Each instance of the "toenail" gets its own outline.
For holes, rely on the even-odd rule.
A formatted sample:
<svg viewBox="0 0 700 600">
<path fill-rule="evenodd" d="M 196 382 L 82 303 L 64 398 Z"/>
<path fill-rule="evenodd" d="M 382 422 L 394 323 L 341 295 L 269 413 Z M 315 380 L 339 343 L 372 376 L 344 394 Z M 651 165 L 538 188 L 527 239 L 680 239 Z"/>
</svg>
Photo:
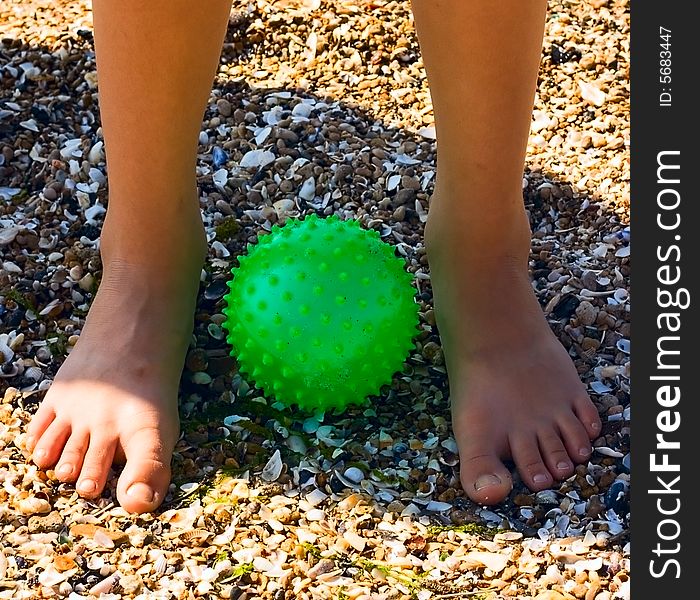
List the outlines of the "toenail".
<svg viewBox="0 0 700 600">
<path fill-rule="evenodd" d="M 580 448 L 579 453 L 579 455 L 583 457 L 587 457 L 591 453 L 591 449 L 589 448 L 587 448 L 583 447 L 585 448 Z"/>
<path fill-rule="evenodd" d="M 46 450 L 42 448 L 38 449 L 33 452 L 33 457 L 34 459 L 38 459 L 40 460 L 46 458 L 47 454 Z"/>
<path fill-rule="evenodd" d="M 494 474 L 486 474 L 479 477 L 475 482 L 474 486 L 477 491 L 490 486 L 497 485 L 501 484 L 502 482 L 500 478 Z"/>
<path fill-rule="evenodd" d="M 148 485 L 144 483 L 139 482 L 131 485 L 127 490 L 126 494 L 133 498 L 140 500 L 144 502 L 149 503 L 153 502 L 154 498 L 154 493 L 152 489 Z"/>
<path fill-rule="evenodd" d="M 73 465 L 65 463 L 67 464 L 63 464 L 55 471 L 59 474 L 65 475 L 71 473 L 73 469 Z"/>
<path fill-rule="evenodd" d="M 78 488 L 81 492 L 86 493 L 91 493 L 95 491 L 97 487 L 97 485 L 95 481 L 89 479 L 85 479 L 79 484 Z"/>
<path fill-rule="evenodd" d="M 534 483 L 539 484 L 546 483 L 549 481 L 549 477 L 545 474 L 541 473 L 539 473 L 535 475 L 534 474 L 533 479 Z"/>
<path fill-rule="evenodd" d="M 598 422 L 592 422 L 591 424 L 591 428 L 594 430 L 598 430 L 601 428 L 601 424 Z"/>
<path fill-rule="evenodd" d="M 37 440 L 32 436 L 28 436 L 25 440 L 25 446 L 26 448 L 31 450 L 31 449 Z"/>
<path fill-rule="evenodd" d="M 570 462 L 562 461 L 558 463 L 557 464 L 557 468 L 560 470 L 565 470 L 570 468 L 571 466 Z"/>
</svg>

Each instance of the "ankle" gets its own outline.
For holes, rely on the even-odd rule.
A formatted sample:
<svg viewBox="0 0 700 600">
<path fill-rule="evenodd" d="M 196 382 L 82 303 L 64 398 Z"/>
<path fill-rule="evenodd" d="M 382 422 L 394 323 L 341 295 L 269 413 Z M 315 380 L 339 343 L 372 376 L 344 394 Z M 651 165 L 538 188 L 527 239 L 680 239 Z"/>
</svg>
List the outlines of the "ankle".
<svg viewBox="0 0 700 600">
<path fill-rule="evenodd" d="M 108 212 L 100 239 L 100 248 L 105 274 L 117 268 L 123 271 L 129 267 L 146 270 L 147 265 L 152 269 L 168 267 L 188 271 L 201 268 L 208 251 L 205 232 L 199 214 L 181 215 L 172 219 L 164 219 L 159 223 L 143 223 L 137 225 L 120 220 L 115 214 L 111 220 Z"/>
</svg>

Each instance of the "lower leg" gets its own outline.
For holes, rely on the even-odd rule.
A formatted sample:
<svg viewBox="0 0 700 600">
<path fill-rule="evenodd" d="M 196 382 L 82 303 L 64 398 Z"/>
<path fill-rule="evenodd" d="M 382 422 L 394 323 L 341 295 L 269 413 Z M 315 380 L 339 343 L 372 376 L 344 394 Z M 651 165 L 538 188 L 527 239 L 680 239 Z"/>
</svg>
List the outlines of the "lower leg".
<svg viewBox="0 0 700 600">
<path fill-rule="evenodd" d="M 170 460 L 179 432 L 177 386 L 190 336 L 199 278 L 206 247 L 197 198 L 195 176 L 196 151 L 202 116 L 215 74 L 231 0 L 212 0 L 201 5 L 184 0 L 122 1 L 93 0 L 101 117 L 109 168 L 109 206 L 101 237 L 103 277 L 78 343 L 66 361 L 29 426 L 27 446 L 37 464 L 45 468 L 55 465 L 58 478 L 75 482 L 80 495 L 93 498 L 101 493 L 113 460 L 127 461 L 117 488 L 120 504 L 134 513 L 153 509 L 162 502 L 170 479 Z"/>
<path fill-rule="evenodd" d="M 584 389 L 569 357 L 550 330 L 531 288 L 527 266 L 531 235 L 523 205 L 521 185 L 529 126 L 540 57 L 546 1 L 484 0 L 413 0 L 413 11 L 434 107 L 439 153 L 437 179 L 426 230 L 437 319 L 445 351 L 450 382 L 453 425 L 460 452 L 462 485 L 473 500 L 491 504 L 502 500 L 511 489 L 510 474 L 500 460 L 512 457 L 525 483 L 535 491 L 573 473 L 573 464 L 590 456 L 590 438 L 601 429 L 597 413 Z"/>
</svg>

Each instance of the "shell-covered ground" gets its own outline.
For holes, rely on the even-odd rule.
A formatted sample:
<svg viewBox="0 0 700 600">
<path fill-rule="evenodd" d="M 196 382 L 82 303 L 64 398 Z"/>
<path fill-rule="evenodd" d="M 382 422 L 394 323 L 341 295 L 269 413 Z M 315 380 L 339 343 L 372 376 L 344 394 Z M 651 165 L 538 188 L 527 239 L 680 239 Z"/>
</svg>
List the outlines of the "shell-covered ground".
<svg viewBox="0 0 700 600">
<path fill-rule="evenodd" d="M 210 243 L 191 345 L 181 383 L 182 434 L 173 459 L 174 480 L 163 506 L 155 514 L 130 515 L 116 504 L 116 467 L 101 498 L 89 502 L 27 461 L 23 443 L 26 426 L 65 356 L 77 340 L 101 274 L 98 238 L 107 200 L 90 8 L 84 0 L 5 0 L 0 6 L 0 537 L 0 598 L 237 598 L 292 599 L 514 598 L 607 600 L 629 598 L 629 152 L 629 8 L 627 0 L 551 0 L 523 190 L 533 232 L 530 262 L 534 287 L 551 326 L 572 357 L 602 416 L 604 428 L 591 461 L 554 489 L 532 495 L 515 476 L 515 488 L 505 503 L 488 509 L 469 502 L 459 485 L 456 446 L 450 429 L 449 390 L 433 313 L 430 277 L 422 236 L 434 180 L 437 155 L 430 98 L 408 0 L 235 0 L 219 70 L 202 125 L 197 169 L 202 214 Z M 420 332 L 404 369 L 368 406 L 354 407 L 340 415 L 292 413 L 241 379 L 221 328 L 227 275 L 259 233 L 288 218 L 314 213 L 355 219 L 394 246 L 413 276 L 420 308 Z"/>
</svg>

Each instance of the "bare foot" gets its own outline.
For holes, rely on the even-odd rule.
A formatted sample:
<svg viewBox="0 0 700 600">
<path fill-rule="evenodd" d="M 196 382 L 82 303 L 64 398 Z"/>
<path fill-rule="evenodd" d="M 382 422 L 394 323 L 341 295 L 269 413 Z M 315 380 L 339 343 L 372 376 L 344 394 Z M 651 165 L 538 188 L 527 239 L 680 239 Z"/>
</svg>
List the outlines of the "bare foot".
<svg viewBox="0 0 700 600">
<path fill-rule="evenodd" d="M 170 480 L 170 462 L 179 431 L 177 400 L 178 384 L 191 332 L 202 257 L 202 246 L 187 239 L 200 241 L 203 232 L 199 231 L 191 236 L 176 237 L 172 242 L 177 248 L 166 249 L 159 245 L 156 251 L 160 256 L 147 261 L 143 253 L 137 262 L 121 258 L 113 245 L 109 253 L 103 251 L 104 275 L 78 343 L 65 362 L 28 428 L 27 447 L 37 465 L 45 469 L 56 465 L 56 475 L 61 481 L 75 482 L 78 493 L 87 499 L 101 495 L 113 462 L 127 462 L 118 482 L 117 494 L 120 504 L 131 513 L 154 510 L 164 499 Z M 122 238 L 129 236 L 121 231 Z"/>
<path fill-rule="evenodd" d="M 527 269 L 531 233 L 523 213 L 514 210 L 516 223 L 510 224 L 501 219 L 492 224 L 471 224 L 443 216 L 445 206 L 436 206 L 434 195 L 426 236 L 431 268 L 436 315 L 445 353 L 450 383 L 453 426 L 460 455 L 461 480 L 464 490 L 473 501 L 492 505 L 503 500 L 512 488 L 511 475 L 501 460 L 512 458 L 525 484 L 533 491 L 539 491 L 572 474 L 575 464 L 586 461 L 592 452 L 590 439 L 598 435 L 601 425 L 597 410 L 590 400 L 570 358 L 547 324 L 532 289 Z"/>
</svg>

